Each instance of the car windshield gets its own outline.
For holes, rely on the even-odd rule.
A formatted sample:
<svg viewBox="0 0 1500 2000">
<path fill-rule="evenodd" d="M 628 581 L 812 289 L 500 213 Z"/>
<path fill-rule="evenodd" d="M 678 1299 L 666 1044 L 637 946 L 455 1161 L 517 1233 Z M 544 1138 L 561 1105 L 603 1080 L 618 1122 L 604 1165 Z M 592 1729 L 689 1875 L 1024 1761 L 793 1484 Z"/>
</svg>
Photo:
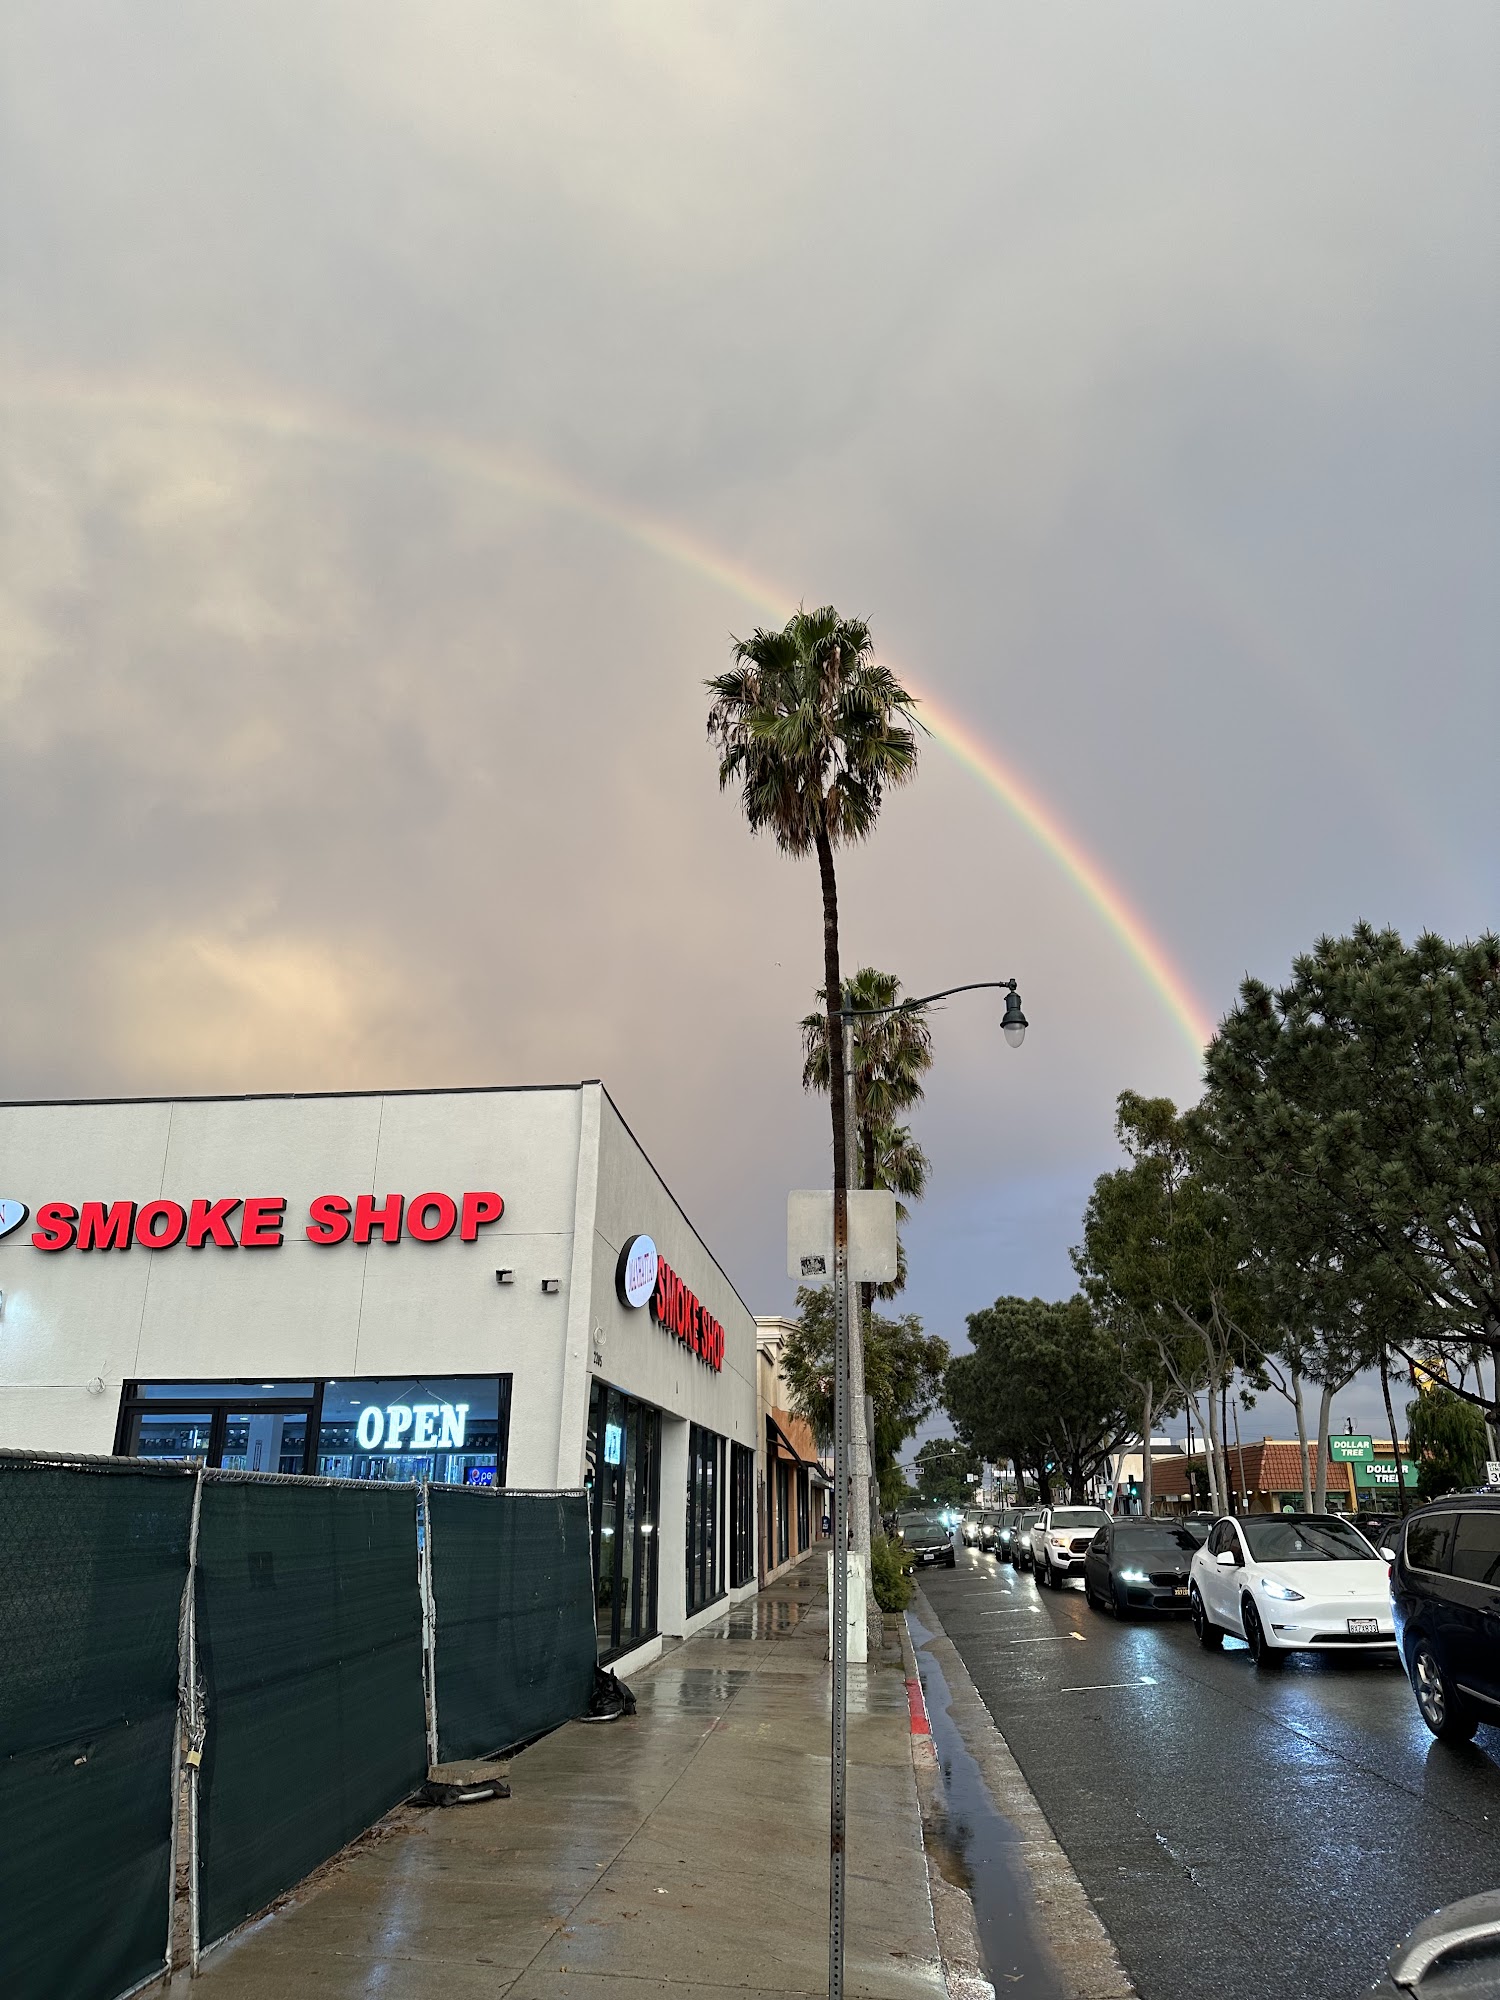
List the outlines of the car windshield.
<svg viewBox="0 0 1500 2000">
<path fill-rule="evenodd" d="M 1170 1523 L 1116 1522 L 1114 1547 L 1116 1554 L 1129 1557 L 1146 1556 L 1154 1557 L 1181 1554 L 1190 1555 L 1202 1545 L 1203 1536 L 1184 1525 Z"/>
<path fill-rule="evenodd" d="M 1058 1530 L 1088 1528 L 1094 1529 L 1107 1524 L 1109 1518 L 1100 1508 L 1065 1508 L 1054 1510 L 1051 1517 L 1051 1526 Z"/>
<path fill-rule="evenodd" d="M 1239 1526 L 1256 1561 L 1291 1562 L 1378 1560 L 1374 1551 L 1350 1524 L 1333 1518 L 1322 1521 L 1270 1516 L 1241 1519 Z"/>
<path fill-rule="evenodd" d="M 904 1533 L 931 1533 L 946 1537 L 949 1531 L 946 1523 L 941 1514 L 936 1512 L 920 1512 L 900 1515 L 899 1523 Z"/>
<path fill-rule="evenodd" d="M 1017 1525 L 1023 1528 L 1028 1528 L 1034 1525 L 1040 1518 L 1041 1510 L 1027 1510 L 1020 1515 Z"/>
</svg>

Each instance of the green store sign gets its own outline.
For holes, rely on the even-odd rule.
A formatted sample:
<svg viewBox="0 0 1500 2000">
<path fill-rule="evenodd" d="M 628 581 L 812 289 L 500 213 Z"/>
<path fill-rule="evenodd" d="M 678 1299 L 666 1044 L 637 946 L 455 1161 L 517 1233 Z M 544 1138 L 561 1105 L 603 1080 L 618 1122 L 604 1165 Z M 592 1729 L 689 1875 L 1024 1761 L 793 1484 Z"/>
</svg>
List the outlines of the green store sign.
<svg viewBox="0 0 1500 2000">
<path fill-rule="evenodd" d="M 1372 1460 L 1374 1453 L 1373 1438 L 1369 1435 L 1351 1435 L 1344 1434 L 1331 1436 L 1328 1441 L 1329 1457 L 1332 1463 L 1362 1463 Z"/>
<path fill-rule="evenodd" d="M 1353 1467 L 1355 1486 L 1383 1487 L 1396 1488 L 1399 1483 L 1394 1461 L 1388 1459 L 1357 1462 Z M 1415 1469 L 1403 1456 L 1402 1467 L 1408 1486 L 1415 1482 Z"/>
</svg>

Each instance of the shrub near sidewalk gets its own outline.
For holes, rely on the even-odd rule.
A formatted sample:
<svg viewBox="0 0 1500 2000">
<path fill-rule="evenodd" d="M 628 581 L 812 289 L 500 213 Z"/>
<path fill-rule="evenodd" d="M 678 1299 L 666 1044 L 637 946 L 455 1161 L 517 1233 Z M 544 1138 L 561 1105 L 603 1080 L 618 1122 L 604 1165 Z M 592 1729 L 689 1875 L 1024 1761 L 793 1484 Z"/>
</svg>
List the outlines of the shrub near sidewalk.
<svg viewBox="0 0 1500 2000">
<path fill-rule="evenodd" d="M 872 1540 L 871 1561 L 872 1586 L 877 1604 L 882 1611 L 893 1613 L 904 1611 L 912 1599 L 914 1588 L 911 1578 L 915 1560 L 904 1546 L 882 1534 Z"/>
</svg>

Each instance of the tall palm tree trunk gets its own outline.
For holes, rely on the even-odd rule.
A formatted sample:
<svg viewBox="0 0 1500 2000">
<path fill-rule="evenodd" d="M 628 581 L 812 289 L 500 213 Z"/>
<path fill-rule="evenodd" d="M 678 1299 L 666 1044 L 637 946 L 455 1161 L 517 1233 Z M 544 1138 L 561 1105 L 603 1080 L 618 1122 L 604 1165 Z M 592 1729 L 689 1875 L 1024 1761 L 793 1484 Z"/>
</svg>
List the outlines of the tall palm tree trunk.
<svg viewBox="0 0 1500 2000">
<path fill-rule="evenodd" d="M 1389 1349 L 1382 1343 L 1380 1355 L 1380 1375 L 1385 1409 L 1390 1429 L 1398 1496 L 1398 1512 L 1404 1517 L 1407 1511 L 1407 1498 L 1404 1471 L 1401 1455 L 1400 1440 L 1397 1434 L 1389 1383 Z"/>
<path fill-rule="evenodd" d="M 828 1050 L 835 1189 L 849 1190 L 850 1182 L 846 1140 L 846 1093 L 853 1085 L 845 1073 L 843 1025 L 840 1011 L 843 997 L 839 952 L 837 887 L 832 845 L 825 828 L 820 827 L 815 838 L 823 903 L 824 979 L 828 1010 Z M 867 1584 L 867 1620 L 874 1600 L 869 1588 L 871 1553 L 871 1457 L 866 1418 L 863 1315 L 857 1304 L 849 1316 L 848 1388 L 852 1466 L 852 1532 L 855 1551 L 862 1557 Z"/>
</svg>

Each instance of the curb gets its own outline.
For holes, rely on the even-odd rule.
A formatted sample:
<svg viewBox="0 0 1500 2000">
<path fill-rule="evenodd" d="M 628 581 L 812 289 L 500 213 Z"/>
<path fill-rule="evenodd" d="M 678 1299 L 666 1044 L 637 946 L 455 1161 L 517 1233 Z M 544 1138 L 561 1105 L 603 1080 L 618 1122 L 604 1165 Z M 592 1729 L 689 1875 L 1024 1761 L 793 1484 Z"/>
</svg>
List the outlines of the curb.
<svg viewBox="0 0 1500 2000">
<path fill-rule="evenodd" d="M 926 1649 L 933 1653 L 951 1692 L 949 1713 L 980 1773 L 996 1810 L 1018 1830 L 1020 1860 L 1032 1887 L 1037 1932 L 1054 1962 L 1066 2000 L 1138 2000 L 1136 1988 L 1121 1964 L 1111 1939 L 933 1607 L 919 1587 L 913 1608 L 933 1636 Z M 908 1635 L 906 1645 L 915 1672 L 915 1654 Z M 934 1777 L 936 1773 L 935 1751 L 931 1753 Z"/>
<path fill-rule="evenodd" d="M 934 1862 L 929 1842 L 929 1829 L 942 1815 L 942 1780 L 915 1653 L 905 1617 L 898 1622 L 908 1701 L 911 1749 L 922 1829 L 930 1900 L 948 2000 L 996 2000 L 995 1989 L 985 1972 L 973 1902 L 965 1890 L 948 1881 Z"/>
</svg>

